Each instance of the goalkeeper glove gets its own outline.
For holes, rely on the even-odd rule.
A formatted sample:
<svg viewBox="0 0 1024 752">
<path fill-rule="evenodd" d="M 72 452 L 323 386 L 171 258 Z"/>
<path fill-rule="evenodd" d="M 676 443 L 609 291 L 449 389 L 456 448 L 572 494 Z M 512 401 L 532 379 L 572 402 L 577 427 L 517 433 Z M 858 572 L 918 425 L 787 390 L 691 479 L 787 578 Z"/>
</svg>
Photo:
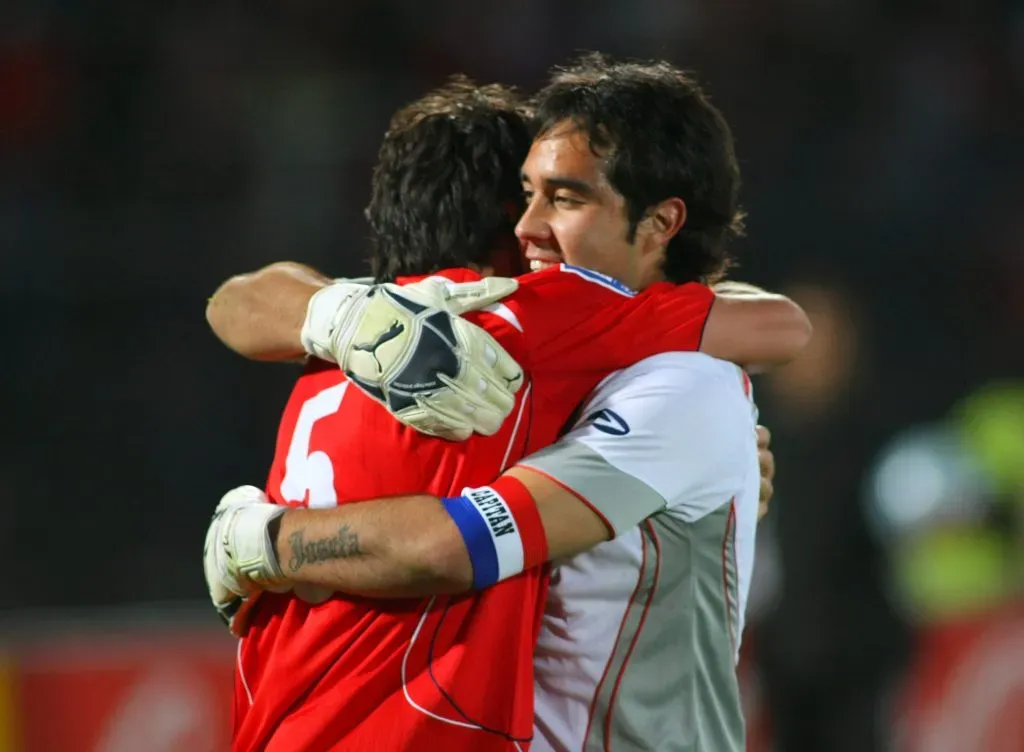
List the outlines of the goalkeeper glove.
<svg viewBox="0 0 1024 752">
<path fill-rule="evenodd" d="M 286 511 L 286 507 L 273 504 L 261 490 L 252 486 L 240 486 L 224 495 L 217 507 L 207 531 L 204 548 L 204 572 L 211 600 L 218 613 L 235 636 L 241 637 L 247 629 L 250 613 L 261 590 L 284 592 L 290 589 L 278 564 L 268 529 L 270 523 Z"/>
<path fill-rule="evenodd" d="M 461 313 L 486 307 L 517 290 L 516 280 L 494 277 L 468 283 L 454 283 L 439 277 L 432 277 L 407 286 L 385 284 L 366 286 L 350 282 L 336 282 L 315 293 L 309 303 L 301 337 L 307 353 L 337 363 L 353 383 L 386 408 L 401 422 L 425 434 L 463 441 L 475 432 L 485 435 L 494 435 L 514 406 L 515 394 L 523 383 L 523 370 L 486 331 L 458 317 Z"/>
</svg>

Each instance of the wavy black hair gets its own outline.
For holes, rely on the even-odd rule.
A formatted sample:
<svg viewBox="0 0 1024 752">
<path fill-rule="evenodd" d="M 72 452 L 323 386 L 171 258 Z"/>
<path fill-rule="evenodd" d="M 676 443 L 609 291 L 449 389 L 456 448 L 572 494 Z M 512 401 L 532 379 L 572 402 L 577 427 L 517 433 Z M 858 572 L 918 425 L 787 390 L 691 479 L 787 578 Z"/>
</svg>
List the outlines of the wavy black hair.
<svg viewBox="0 0 1024 752">
<path fill-rule="evenodd" d="M 494 84 L 479 86 L 465 76 L 455 76 L 444 85 L 399 110 L 392 119 L 379 151 L 378 161 L 373 174 L 371 200 L 364 213 L 371 227 L 370 249 L 373 274 L 378 281 L 392 281 L 396 276 L 428 274 L 444 268 L 486 264 L 491 252 L 503 236 L 511 237 L 522 206 L 520 169 L 532 142 L 530 110 L 515 88 Z"/>
<path fill-rule="evenodd" d="M 743 213 L 739 206 L 740 173 L 731 129 L 720 111 L 712 105 L 694 77 L 665 61 L 619 62 L 599 53 L 587 53 L 568 66 L 554 69 L 550 83 L 536 96 L 536 129 L 540 137 L 569 121 L 586 132 L 593 152 L 604 159 L 604 172 L 611 185 L 626 199 L 630 240 L 634 239 L 637 226 L 651 207 L 666 199 L 679 196 L 687 206 L 687 217 L 683 227 L 667 246 L 663 270 L 669 280 L 679 283 L 691 281 L 713 282 L 722 277 L 731 264 L 727 241 L 743 233 Z"/>
</svg>

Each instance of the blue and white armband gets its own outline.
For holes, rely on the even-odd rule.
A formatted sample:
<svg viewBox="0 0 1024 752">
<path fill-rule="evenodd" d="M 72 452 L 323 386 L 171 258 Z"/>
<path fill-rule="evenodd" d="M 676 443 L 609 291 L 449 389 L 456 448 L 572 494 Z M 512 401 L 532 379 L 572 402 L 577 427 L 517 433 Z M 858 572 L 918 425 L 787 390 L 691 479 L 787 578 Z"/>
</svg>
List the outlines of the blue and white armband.
<svg viewBox="0 0 1024 752">
<path fill-rule="evenodd" d="M 442 499 L 442 503 L 456 524 L 464 540 L 473 568 L 473 588 L 481 589 L 545 562 L 548 556 L 547 538 L 534 499 L 523 483 L 513 477 L 502 476 L 489 486 L 464 489 L 461 496 Z"/>
</svg>

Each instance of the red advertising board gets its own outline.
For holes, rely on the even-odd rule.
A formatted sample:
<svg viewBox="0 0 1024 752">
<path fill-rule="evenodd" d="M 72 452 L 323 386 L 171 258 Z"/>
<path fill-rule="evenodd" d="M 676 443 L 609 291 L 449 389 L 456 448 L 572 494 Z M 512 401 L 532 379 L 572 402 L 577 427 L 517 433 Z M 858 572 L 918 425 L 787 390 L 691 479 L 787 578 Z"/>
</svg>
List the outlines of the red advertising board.
<svg viewBox="0 0 1024 752">
<path fill-rule="evenodd" d="M 8 657 L 9 675 L 8 744 L 10 752 L 223 752 L 229 748 L 233 647 L 230 640 L 205 635 L 155 638 L 123 637 L 62 638 L 25 645 Z"/>
<path fill-rule="evenodd" d="M 167 628 L 156 635 L 145 629 L 23 639 L 0 649 L 0 752 L 220 752 L 229 748 L 230 718 L 234 642 L 218 629 Z M 923 628 L 895 715 L 893 748 L 905 752 L 1024 752 L 1024 607 Z M 770 723 L 750 639 L 739 671 L 749 725 L 749 752 L 771 750 Z"/>
<path fill-rule="evenodd" d="M 1024 748 L 1024 609 L 1019 606 L 998 612 L 928 627 L 922 632 L 915 661 L 909 674 L 898 730 L 900 749 L 911 752 L 1021 752 Z"/>
</svg>

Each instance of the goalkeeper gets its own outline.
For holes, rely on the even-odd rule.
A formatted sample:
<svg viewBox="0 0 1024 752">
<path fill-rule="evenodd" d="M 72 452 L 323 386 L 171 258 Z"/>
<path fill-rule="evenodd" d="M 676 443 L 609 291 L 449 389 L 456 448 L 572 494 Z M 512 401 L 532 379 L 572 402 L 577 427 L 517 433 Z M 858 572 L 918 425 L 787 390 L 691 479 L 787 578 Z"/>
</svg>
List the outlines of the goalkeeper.
<svg viewBox="0 0 1024 752">
<path fill-rule="evenodd" d="M 509 90 L 454 83 L 399 112 L 383 140 L 370 210 L 378 275 L 411 284 L 414 274 L 441 270 L 439 277 L 400 288 L 327 285 L 299 268 L 282 266 L 226 286 L 211 303 L 211 324 L 234 347 L 259 357 L 295 355 L 298 341 L 313 356 L 285 408 L 266 491 L 277 505 L 329 507 L 362 499 L 422 492 L 457 497 L 463 487 L 487 482 L 524 455 L 551 443 L 582 399 L 607 374 L 657 352 L 698 349 L 706 325 L 711 352 L 747 362 L 783 357 L 803 319 L 790 302 L 772 297 L 715 306 L 716 323 L 706 322 L 714 295 L 703 285 L 657 285 L 637 296 L 609 277 L 563 266 L 523 278 L 515 294 L 496 304 L 512 287 L 507 281 L 484 281 L 467 267 L 506 266 L 517 257 L 507 208 L 519 200 L 518 167 L 531 141 L 520 105 Z M 214 597 L 242 638 L 236 677 L 235 749 L 512 749 L 529 744 L 533 723 L 532 654 L 548 579 L 539 565 L 547 558 L 539 519 L 515 519 L 524 544 L 517 567 L 528 570 L 484 591 L 416 600 L 388 599 L 419 594 L 433 553 L 405 537 L 383 569 L 369 573 L 363 598 L 340 598 L 309 588 L 240 601 L 213 579 Z M 289 540 L 297 564 L 360 554 L 362 542 L 343 527 L 328 541 Z M 229 562 L 218 534 L 208 548 L 209 571 L 266 574 L 267 550 Z M 219 520 L 225 530 L 258 523 L 263 542 L 276 510 L 257 521 L 248 505 L 231 505 L 252 491 L 231 494 Z M 428 434 L 461 438 L 473 429 L 485 434 L 456 445 L 406 429 L 392 420 L 381 404 Z M 401 509 L 384 504 L 374 513 L 381 527 L 403 527 Z M 266 299 L 277 295 L 278 313 L 263 320 L 248 303 Z M 451 315 L 484 306 L 492 309 L 469 316 L 482 330 Z M 244 593 L 245 578 L 234 576 L 235 592 Z M 320 359 L 336 360 L 352 378 Z M 759 321 L 742 333 L 740 320 Z M 246 346 L 260 338 L 262 350 Z M 288 583 L 263 581 L 271 589 Z"/>
</svg>

